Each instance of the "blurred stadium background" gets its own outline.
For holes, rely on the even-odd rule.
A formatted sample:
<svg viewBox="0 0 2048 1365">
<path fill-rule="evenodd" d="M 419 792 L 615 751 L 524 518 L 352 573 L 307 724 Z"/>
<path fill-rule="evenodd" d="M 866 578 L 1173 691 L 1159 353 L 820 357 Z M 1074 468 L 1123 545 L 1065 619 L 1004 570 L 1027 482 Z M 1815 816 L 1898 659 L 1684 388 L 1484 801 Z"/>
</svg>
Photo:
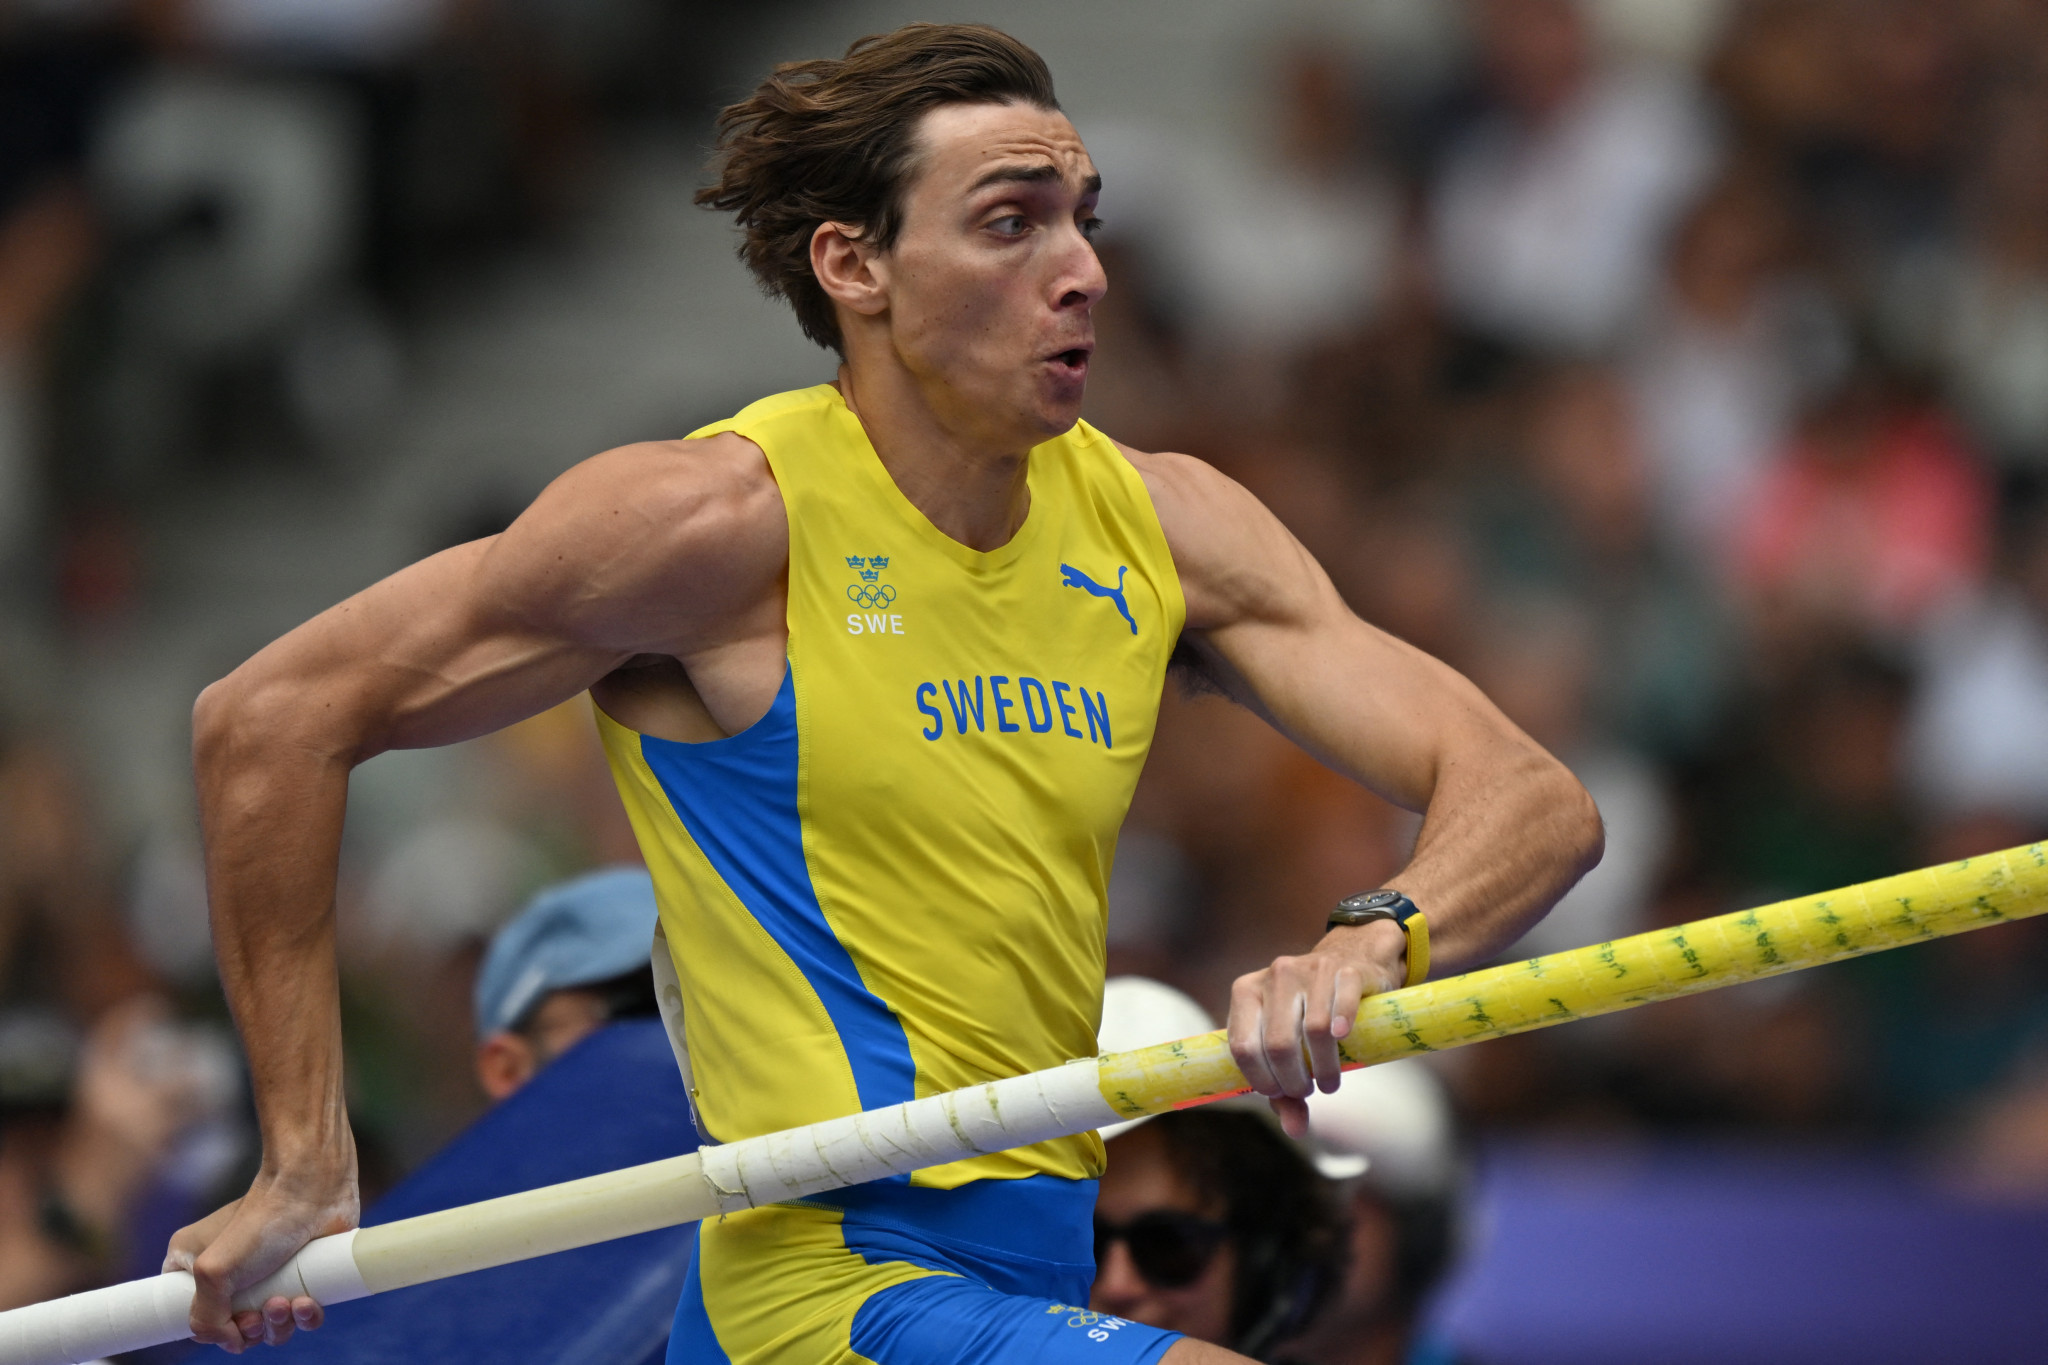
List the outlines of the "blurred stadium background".
<svg viewBox="0 0 2048 1365">
<path fill-rule="evenodd" d="M 914 18 L 990 18 L 1040 49 L 1104 174 L 1109 269 L 1090 419 L 1133 444 L 1200 454 L 1252 487 L 1296 530 L 1363 614 L 1462 668 L 1587 781 L 1609 821 L 1608 859 L 1524 945 L 1565 947 L 2020 842 L 2048 833 L 2048 8 L 2028 0 L 1166 0 L 704 5 L 678 0 L 5 0 L 0 10 L 0 1297 L 10 1304 L 154 1263 L 168 1226 L 246 1173 L 253 1150 L 208 950 L 187 749 L 195 693 L 280 631 L 416 556 L 499 529 L 553 474 L 611 444 L 679 435 L 764 393 L 826 379 L 832 367 L 744 277 L 725 222 L 692 208 L 714 111 L 767 68 Z M 2048 1233 L 2048 923 L 2038 922 L 1461 1053 L 1443 1071 L 1502 1189 L 1563 1169 L 1544 1197 L 1594 1229 L 1624 1179 L 1767 1209 L 1823 1154 L 1856 1154 L 1850 1205 L 1898 1201 Z M 484 1107 L 469 1070 L 469 985 L 483 938 L 537 885 L 633 851 L 580 702 L 460 749 L 379 757 L 357 773 L 341 888 L 355 1117 L 372 1194 L 424 1159 Z M 1111 966 L 1179 983 L 1220 1013 L 1231 976 L 1312 941 L 1331 902 L 1394 871 L 1414 825 L 1220 700 L 1173 698 L 1126 834 L 1112 895 Z M 1588 1301 L 1468 1299 L 1443 1310 L 1478 1348 L 1546 1331 L 1568 1346 L 1602 1311 Z M 89 1159 L 109 1242 L 56 1266 L 38 1241 L 38 1182 Z M 1651 1275 L 1648 1251 L 1582 1267 L 1585 1276 Z"/>
</svg>

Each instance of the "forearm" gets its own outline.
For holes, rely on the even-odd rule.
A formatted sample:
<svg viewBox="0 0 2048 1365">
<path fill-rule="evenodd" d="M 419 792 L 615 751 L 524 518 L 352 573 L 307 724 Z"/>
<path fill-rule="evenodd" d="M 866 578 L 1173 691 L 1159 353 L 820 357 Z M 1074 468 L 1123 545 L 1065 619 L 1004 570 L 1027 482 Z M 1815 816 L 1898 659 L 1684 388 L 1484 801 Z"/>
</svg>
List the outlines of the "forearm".
<svg viewBox="0 0 2048 1365">
<path fill-rule="evenodd" d="M 1589 795 L 1567 768 L 1518 734 L 1475 744 L 1472 757 L 1445 763 L 1429 798 L 1412 859 L 1387 885 L 1408 895 L 1428 918 L 1432 976 L 1441 976 L 1479 964 L 1511 943 L 1548 910 L 1601 857 L 1601 822 Z"/>
<path fill-rule="evenodd" d="M 311 734 L 263 711 L 244 691 L 218 688 L 210 691 L 195 715 L 195 753 L 214 944 L 221 980 L 246 1052 L 268 1174 L 289 1170 L 335 1179 L 354 1162 L 346 1119 L 333 900 L 351 756 L 334 737 Z"/>
</svg>

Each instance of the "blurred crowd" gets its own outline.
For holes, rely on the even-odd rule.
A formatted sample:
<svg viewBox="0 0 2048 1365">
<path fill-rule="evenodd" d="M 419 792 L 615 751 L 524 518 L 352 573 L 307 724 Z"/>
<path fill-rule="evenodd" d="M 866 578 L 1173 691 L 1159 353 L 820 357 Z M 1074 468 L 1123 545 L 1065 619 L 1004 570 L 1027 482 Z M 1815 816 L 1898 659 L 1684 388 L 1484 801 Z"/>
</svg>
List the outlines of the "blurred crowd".
<svg viewBox="0 0 2048 1365">
<path fill-rule="evenodd" d="M 1264 120 L 1241 159 L 1184 176 L 1171 137 L 1119 129 L 1106 161 L 1111 278 L 1093 417 L 1127 442 L 1201 454 L 1252 487 L 1288 522 L 1363 616 L 1453 663 L 1581 776 L 1607 819 L 1606 861 L 1510 954 L 1565 948 L 2033 840 L 2048 822 L 2048 9 L 1998 0 L 1759 0 L 1714 9 L 1684 53 L 1617 42 L 1613 7 L 1559 0 L 1478 0 L 1453 62 L 1407 64 L 1312 33 L 1278 48 Z M 1481 1127 L 1627 1132 L 1676 1127 L 1922 1139 L 1976 1183 L 2041 1189 L 2048 1171 L 2048 927 L 2032 923 L 1444 1057 L 1459 1102 Z M 1211 696 L 1173 702 L 1122 849 L 1112 911 L 1112 957 L 1220 1003 L 1235 972 L 1311 941 L 1335 898 L 1392 874 L 1414 834 L 1413 820 L 1328 774 L 1251 715 Z M 1117 166 L 1171 167 L 1119 205 Z"/>
<path fill-rule="evenodd" d="M 1463 670 L 1583 778 L 1607 818 L 1607 860 L 1513 954 L 1561 949 L 2048 835 L 2048 10 L 2028 0 L 1445 0 L 1419 49 L 1303 22 L 1242 55 L 1257 71 L 1236 144 L 1133 119 L 1081 127 L 1105 172 L 1109 271 L 1089 418 L 1130 444 L 1196 453 L 1247 484 L 1294 529 L 1362 615 Z M 401 400 L 408 329 L 485 258 L 573 219 L 603 139 L 633 120 L 700 126 L 723 9 L 674 0 L 0 0 L 0 605 L 84 630 L 136 608 L 140 523 L 169 488 L 324 461 L 364 440 Z M 254 1144 L 206 949 L 203 885 L 189 841 L 121 843 L 37 691 L 0 653 L 0 1302 L 150 1269 L 169 1229 L 247 1174 Z M 1474 1132 L 1699 1133 L 1916 1142 L 1978 1189 L 2048 1192 L 2048 925 L 2028 923 L 1445 1056 L 1440 1075 Z M 530 891 L 562 875 L 636 856 L 582 710 L 570 705 L 470 748 L 364 770 L 341 891 L 354 1111 L 372 1195 L 480 1111 L 468 1002 L 485 940 Z M 1331 774 L 1239 707 L 1176 690 L 1120 849 L 1109 922 L 1111 967 L 1177 984 L 1219 1014 L 1232 976 L 1315 941 L 1331 903 L 1391 876 L 1415 834 L 1415 819 Z M 1688 14 L 1681 42 L 1643 43 L 1617 13 Z"/>
<path fill-rule="evenodd" d="M 124 830 L 72 744 L 78 722 L 31 642 L 104 637 L 152 609 L 145 565 L 150 519 L 173 494 L 228 496 L 250 477 L 326 478 L 328 465 L 357 456 L 402 398 L 407 334 L 440 297 L 474 287 L 492 258 L 555 231 L 575 211 L 603 129 L 622 119 L 693 117 L 722 20 L 695 7 L 619 0 L 532 5 L 458 0 L 11 0 L 0 4 L 0 1305 L 27 1302 L 110 1278 L 155 1272 L 170 1231 L 245 1186 L 257 1156 L 238 1056 L 211 966 L 196 834 Z M 557 876 L 635 855 L 584 713 L 564 707 L 443 760 L 363 771 L 341 892 L 353 1103 L 371 1198 L 481 1111 L 468 1000 L 486 937 L 532 890 Z M 498 530 L 498 525 L 450 525 L 441 543 Z"/>
</svg>

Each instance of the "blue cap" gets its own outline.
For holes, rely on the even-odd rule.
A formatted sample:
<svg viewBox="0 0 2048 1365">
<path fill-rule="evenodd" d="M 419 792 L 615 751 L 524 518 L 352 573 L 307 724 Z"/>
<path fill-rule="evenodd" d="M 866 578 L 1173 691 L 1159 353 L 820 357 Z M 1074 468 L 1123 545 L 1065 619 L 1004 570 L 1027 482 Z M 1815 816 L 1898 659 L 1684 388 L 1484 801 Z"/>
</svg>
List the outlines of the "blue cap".
<svg viewBox="0 0 2048 1365">
<path fill-rule="evenodd" d="M 475 988 L 474 1005 L 478 1038 L 511 1028 L 549 992 L 610 980 L 648 963 L 658 913 L 651 878 L 642 867 L 618 866 L 592 872 L 542 890 L 495 935 L 484 957 Z"/>
</svg>

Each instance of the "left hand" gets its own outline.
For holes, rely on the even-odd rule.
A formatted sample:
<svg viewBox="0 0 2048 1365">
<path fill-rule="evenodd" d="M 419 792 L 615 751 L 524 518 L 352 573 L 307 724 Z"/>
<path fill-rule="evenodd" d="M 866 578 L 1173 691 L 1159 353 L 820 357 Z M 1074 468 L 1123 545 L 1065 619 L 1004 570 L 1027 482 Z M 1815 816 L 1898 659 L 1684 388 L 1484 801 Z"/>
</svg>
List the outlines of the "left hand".
<svg viewBox="0 0 2048 1365">
<path fill-rule="evenodd" d="M 1336 1044 L 1350 1032 L 1364 997 L 1398 987 L 1404 979 L 1405 938 L 1398 926 L 1385 921 L 1333 930 L 1307 955 L 1277 958 L 1270 967 L 1239 977 L 1233 985 L 1228 1034 L 1234 1058 L 1254 1090 L 1268 1098 L 1285 1131 L 1295 1139 L 1306 1135 L 1308 1124 L 1307 1098 L 1317 1087 L 1327 1093 L 1338 1089 L 1342 1065 Z"/>
</svg>

